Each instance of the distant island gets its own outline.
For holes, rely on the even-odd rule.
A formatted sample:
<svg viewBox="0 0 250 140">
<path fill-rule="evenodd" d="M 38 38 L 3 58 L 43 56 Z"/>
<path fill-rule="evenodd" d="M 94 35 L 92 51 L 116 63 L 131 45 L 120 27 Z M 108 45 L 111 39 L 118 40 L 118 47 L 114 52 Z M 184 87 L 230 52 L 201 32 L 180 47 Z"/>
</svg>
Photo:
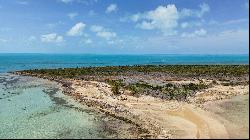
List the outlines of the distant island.
<svg viewBox="0 0 250 140">
<path fill-rule="evenodd" d="M 17 71 L 13 73 L 26 76 L 33 76 L 58 82 L 60 84 L 64 94 L 69 95 L 77 101 L 88 106 L 93 109 L 137 126 L 140 131 L 136 134 L 129 134 L 133 138 L 249 138 L 248 130 L 249 131 L 248 121 L 249 114 L 247 114 L 249 99 L 249 65 L 137 65 L 133 66 L 113 66 L 93 67 L 71 68 L 47 69 L 40 69 Z"/>
</svg>

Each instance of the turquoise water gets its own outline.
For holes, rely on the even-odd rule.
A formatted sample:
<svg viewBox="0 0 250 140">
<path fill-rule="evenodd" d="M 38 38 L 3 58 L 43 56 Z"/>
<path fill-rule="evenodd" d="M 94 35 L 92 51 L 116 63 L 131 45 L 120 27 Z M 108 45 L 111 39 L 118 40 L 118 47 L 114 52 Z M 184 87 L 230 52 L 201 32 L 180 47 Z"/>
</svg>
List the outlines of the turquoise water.
<svg viewBox="0 0 250 140">
<path fill-rule="evenodd" d="M 36 78 L 19 76 L 8 74 L 0 74 L 0 139 L 9 138 L 106 138 L 108 133 L 101 126 L 102 122 L 99 116 L 90 111 L 88 111 L 86 107 L 73 101 L 70 97 L 63 95 L 57 84 L 53 82 L 41 79 Z"/>
<path fill-rule="evenodd" d="M 75 67 L 94 66 L 121 65 L 125 65 L 146 64 L 248 64 L 249 62 L 248 58 L 249 56 L 248 54 L 244 55 L 94 55 L 72 54 L 0 54 L 0 72 L 3 72 L 19 70 L 41 68 L 52 68 Z"/>
</svg>

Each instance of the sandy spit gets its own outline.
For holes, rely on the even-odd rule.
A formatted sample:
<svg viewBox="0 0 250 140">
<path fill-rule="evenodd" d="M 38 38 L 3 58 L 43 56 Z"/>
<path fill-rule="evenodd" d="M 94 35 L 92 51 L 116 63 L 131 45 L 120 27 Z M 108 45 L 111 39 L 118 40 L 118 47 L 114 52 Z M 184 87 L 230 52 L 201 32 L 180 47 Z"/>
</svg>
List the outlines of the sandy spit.
<svg viewBox="0 0 250 140">
<path fill-rule="evenodd" d="M 197 96 L 189 100 L 189 103 L 184 102 L 170 101 L 163 100 L 149 96 L 142 96 L 138 97 L 130 96 L 129 91 L 125 91 L 122 95 L 113 95 L 111 88 L 108 84 L 94 81 L 71 80 L 73 91 L 68 94 L 77 100 L 101 111 L 123 120 L 137 125 L 145 130 L 145 133 L 140 134 L 139 138 L 212 138 L 230 138 L 235 137 L 227 130 L 231 130 L 232 126 L 238 125 L 231 121 L 229 121 L 225 124 L 226 116 L 220 116 L 211 110 L 205 108 L 205 103 L 210 102 L 227 99 L 228 100 L 235 96 L 249 94 L 248 86 L 237 86 L 233 87 L 225 86 L 216 86 L 206 90 L 201 93 L 197 94 Z M 230 115 L 237 113 L 240 109 L 231 113 Z M 223 111 L 229 111 L 229 108 L 224 108 Z M 203 98 L 202 102 L 198 102 Z M 247 115 L 242 117 L 248 117 Z M 244 135 L 243 138 L 247 135 Z"/>
<path fill-rule="evenodd" d="M 210 138 L 250 138 L 248 133 L 249 127 L 247 121 L 249 117 L 249 111 L 247 102 L 249 101 L 249 85 L 235 86 L 229 86 L 217 85 L 200 92 L 194 97 L 189 98 L 188 102 L 168 101 L 148 96 L 143 96 L 137 97 L 131 96 L 129 91 L 124 91 L 124 93 L 120 95 L 113 95 L 110 85 L 102 82 L 71 79 L 57 79 L 50 77 L 41 76 L 40 78 L 43 78 L 56 81 L 62 84 L 62 89 L 64 93 L 72 97 L 77 101 L 87 105 L 97 111 L 102 112 L 111 116 L 140 127 L 142 130 L 140 134 L 138 134 L 138 138 Z M 65 82 L 71 84 L 63 85 Z M 236 117 L 240 115 L 241 119 Z M 245 124 L 243 128 L 241 124 Z"/>
</svg>

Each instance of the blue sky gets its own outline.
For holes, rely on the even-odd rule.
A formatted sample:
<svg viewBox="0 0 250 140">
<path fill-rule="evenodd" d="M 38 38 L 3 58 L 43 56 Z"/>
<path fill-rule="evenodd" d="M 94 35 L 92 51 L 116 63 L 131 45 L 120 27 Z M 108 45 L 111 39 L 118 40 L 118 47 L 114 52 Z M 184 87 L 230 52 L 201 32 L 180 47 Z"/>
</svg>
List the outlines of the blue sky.
<svg viewBox="0 0 250 140">
<path fill-rule="evenodd" d="M 249 46 L 249 0 L 142 0 L 79 0 L 0 0 L 0 53 L 83 53 L 106 54 L 210 54 L 248 54 Z"/>
</svg>

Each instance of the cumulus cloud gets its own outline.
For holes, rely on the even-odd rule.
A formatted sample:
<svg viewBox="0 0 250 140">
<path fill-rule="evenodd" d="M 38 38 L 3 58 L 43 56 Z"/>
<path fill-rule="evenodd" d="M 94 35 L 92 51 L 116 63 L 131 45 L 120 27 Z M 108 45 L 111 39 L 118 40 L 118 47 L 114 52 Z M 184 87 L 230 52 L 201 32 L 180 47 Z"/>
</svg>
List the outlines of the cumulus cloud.
<svg viewBox="0 0 250 140">
<path fill-rule="evenodd" d="M 74 19 L 77 15 L 78 17 L 78 13 L 76 12 L 71 12 L 73 13 L 69 13 L 67 16 L 71 19 Z"/>
<path fill-rule="evenodd" d="M 104 12 L 109 13 L 114 12 L 118 10 L 118 8 L 116 4 L 110 4 L 106 9 L 106 11 Z"/>
<path fill-rule="evenodd" d="M 149 22 L 143 21 L 142 22 L 142 23 L 136 25 L 136 27 L 143 29 L 150 30 L 154 29 L 155 28 L 154 25 Z"/>
<path fill-rule="evenodd" d="M 205 36 L 207 33 L 207 31 L 203 29 L 198 29 L 200 30 L 195 30 L 194 32 L 190 33 L 182 33 L 182 35 L 180 36 L 185 37 L 190 37 L 188 38 L 194 37 Z"/>
<path fill-rule="evenodd" d="M 139 28 L 148 30 L 157 29 L 164 33 L 166 35 L 171 35 L 176 33 L 174 29 L 178 26 L 178 22 L 177 21 L 179 18 L 177 8 L 175 7 L 176 6 L 171 4 L 164 7 L 165 6 L 160 6 L 158 7 L 154 10 L 143 13 L 138 13 L 132 16 L 131 19 L 135 22 L 139 22 L 141 23 L 137 23 L 136 27 Z"/>
<path fill-rule="evenodd" d="M 204 14 L 210 11 L 210 8 L 208 4 L 204 3 L 203 3 L 199 5 L 199 9 L 187 9 L 185 8 L 178 11 L 178 10 L 174 4 L 170 4 L 166 6 L 158 6 L 156 9 L 142 13 L 138 13 L 130 16 L 129 19 L 137 24 L 134 27 L 146 30 L 157 30 L 161 31 L 164 35 L 176 35 L 178 30 L 177 27 L 186 28 L 188 28 L 202 25 L 203 21 L 202 16 L 203 18 Z M 183 20 L 188 17 L 193 17 L 194 19 L 187 21 L 183 21 Z M 182 23 L 178 22 L 182 21 Z"/>
<path fill-rule="evenodd" d="M 51 42 L 58 43 L 63 41 L 63 37 L 56 34 L 56 33 L 53 33 L 49 34 L 41 35 L 41 38 L 40 38 L 42 42 L 50 43 Z"/>
<path fill-rule="evenodd" d="M 87 24 L 85 24 L 81 22 L 78 23 L 71 28 L 67 33 L 68 36 L 78 36 L 82 35 L 82 33 L 86 25 Z"/>
<path fill-rule="evenodd" d="M 97 36 L 101 37 L 107 40 L 109 40 L 116 37 L 117 36 L 115 32 L 108 31 L 108 30 L 101 26 L 95 25 L 94 25 L 90 27 L 91 31 L 95 32 Z"/>
</svg>

